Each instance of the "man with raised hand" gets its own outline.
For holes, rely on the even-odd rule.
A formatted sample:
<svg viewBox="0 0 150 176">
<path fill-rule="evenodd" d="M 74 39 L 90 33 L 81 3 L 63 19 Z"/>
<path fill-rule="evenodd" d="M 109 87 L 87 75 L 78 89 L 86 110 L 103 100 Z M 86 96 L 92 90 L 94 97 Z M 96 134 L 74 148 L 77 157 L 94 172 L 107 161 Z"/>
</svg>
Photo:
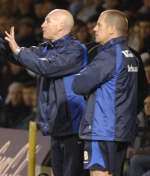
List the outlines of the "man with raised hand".
<svg viewBox="0 0 150 176">
<path fill-rule="evenodd" d="M 128 21 L 125 14 L 118 10 L 107 10 L 102 12 L 94 29 L 96 41 L 101 44 L 96 55 L 91 63 L 78 73 L 73 83 L 73 88 L 75 93 L 85 96 L 87 99 L 87 105 L 85 114 L 81 121 L 80 136 L 85 141 L 84 158 L 85 169 L 89 169 L 91 176 L 121 176 L 123 165 L 128 144 L 133 140 L 135 133 L 137 110 L 137 99 L 138 67 L 139 63 L 137 58 L 127 46 L 128 25 Z"/>
<path fill-rule="evenodd" d="M 45 135 L 50 134 L 51 136 L 51 156 L 52 168 L 55 176 L 78 176 L 82 175 L 83 168 L 82 167 L 82 161 L 83 143 L 79 140 L 78 135 L 78 130 L 80 121 L 84 108 L 85 103 L 83 97 L 75 94 L 72 90 L 71 86 L 76 72 L 77 74 L 86 63 L 86 49 L 84 45 L 70 36 L 70 33 L 74 24 L 73 16 L 67 10 L 59 9 L 55 9 L 48 14 L 45 19 L 44 23 L 42 25 L 43 37 L 47 41 L 36 47 L 27 48 L 23 47 L 19 47 L 15 40 L 14 26 L 11 29 L 9 34 L 6 30 L 6 36 L 5 38 L 8 42 L 11 49 L 14 54 L 17 61 L 18 62 L 38 75 L 39 75 L 39 86 L 38 109 L 39 123 L 42 130 Z"/>
</svg>

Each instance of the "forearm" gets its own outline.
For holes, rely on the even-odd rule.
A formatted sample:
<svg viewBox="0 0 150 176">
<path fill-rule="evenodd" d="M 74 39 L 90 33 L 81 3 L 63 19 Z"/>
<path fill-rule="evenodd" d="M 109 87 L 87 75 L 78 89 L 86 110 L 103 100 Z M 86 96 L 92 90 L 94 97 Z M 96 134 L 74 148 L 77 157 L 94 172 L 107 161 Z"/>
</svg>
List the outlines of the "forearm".
<svg viewBox="0 0 150 176">
<path fill-rule="evenodd" d="M 40 57 L 40 55 L 36 53 L 30 48 L 22 48 L 18 55 L 17 55 L 16 59 L 19 63 L 23 65 L 28 69 L 37 74 L 47 77 L 51 78 L 56 77 L 60 77 L 79 72 L 82 66 L 82 56 L 81 54 L 75 55 L 77 56 L 72 56 L 72 54 L 62 54 L 56 53 L 56 54 L 44 57 Z"/>
</svg>

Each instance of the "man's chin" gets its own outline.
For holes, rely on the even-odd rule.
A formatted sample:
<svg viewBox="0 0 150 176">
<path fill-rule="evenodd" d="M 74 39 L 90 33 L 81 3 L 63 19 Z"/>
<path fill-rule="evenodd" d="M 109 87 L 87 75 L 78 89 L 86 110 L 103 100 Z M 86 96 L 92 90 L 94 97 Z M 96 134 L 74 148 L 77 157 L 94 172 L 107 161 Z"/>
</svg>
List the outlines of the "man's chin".
<svg viewBox="0 0 150 176">
<path fill-rule="evenodd" d="M 95 36 L 95 41 L 96 43 L 100 43 L 100 40 L 96 37 Z"/>
<path fill-rule="evenodd" d="M 48 40 L 50 39 L 45 35 L 43 35 L 43 39 Z"/>
</svg>

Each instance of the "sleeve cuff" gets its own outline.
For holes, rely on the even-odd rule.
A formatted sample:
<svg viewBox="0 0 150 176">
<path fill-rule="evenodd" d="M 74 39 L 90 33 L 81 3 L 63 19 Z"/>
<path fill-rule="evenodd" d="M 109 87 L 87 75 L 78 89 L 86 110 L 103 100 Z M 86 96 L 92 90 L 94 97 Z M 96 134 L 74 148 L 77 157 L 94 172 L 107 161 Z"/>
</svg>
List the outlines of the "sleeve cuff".
<svg viewBox="0 0 150 176">
<path fill-rule="evenodd" d="M 23 48 L 24 47 L 18 47 L 14 53 L 16 55 L 18 55 Z"/>
</svg>

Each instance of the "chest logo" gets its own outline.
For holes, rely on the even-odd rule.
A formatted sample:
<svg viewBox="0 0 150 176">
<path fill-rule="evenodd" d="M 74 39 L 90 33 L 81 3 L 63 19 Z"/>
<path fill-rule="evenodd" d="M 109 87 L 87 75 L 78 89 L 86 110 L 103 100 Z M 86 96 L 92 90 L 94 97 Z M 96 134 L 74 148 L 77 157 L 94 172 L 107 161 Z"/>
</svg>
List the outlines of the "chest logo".
<svg viewBox="0 0 150 176">
<path fill-rule="evenodd" d="M 134 57 L 133 53 L 129 50 L 125 50 L 121 52 L 123 53 L 125 57 L 130 58 L 128 57 L 133 58 Z"/>
<path fill-rule="evenodd" d="M 138 67 L 136 66 L 134 66 L 131 64 L 132 65 L 128 65 L 128 72 L 138 72 Z"/>
</svg>

